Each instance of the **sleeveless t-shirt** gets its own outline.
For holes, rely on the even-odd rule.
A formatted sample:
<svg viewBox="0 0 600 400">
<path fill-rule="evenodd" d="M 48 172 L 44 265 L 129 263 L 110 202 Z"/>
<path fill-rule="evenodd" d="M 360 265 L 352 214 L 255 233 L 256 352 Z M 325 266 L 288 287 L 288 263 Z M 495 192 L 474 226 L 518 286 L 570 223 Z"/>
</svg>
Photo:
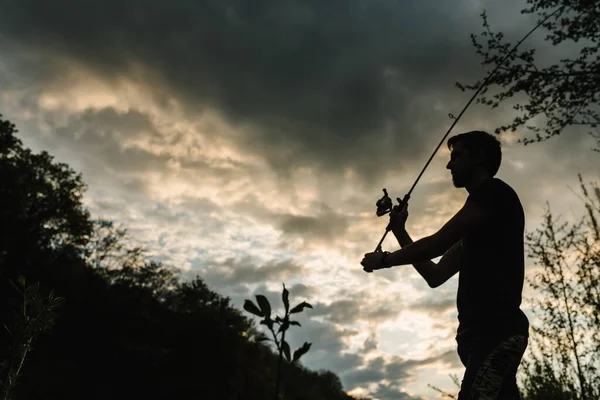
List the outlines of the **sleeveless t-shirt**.
<svg viewBox="0 0 600 400">
<path fill-rule="evenodd" d="M 526 316 L 520 308 L 524 279 L 524 238 L 525 216 L 520 200 L 514 190 L 499 178 L 489 178 L 481 184 L 479 188 L 468 196 L 467 202 L 476 202 L 487 210 L 489 217 L 485 224 L 477 231 L 462 238 L 462 262 L 459 274 L 459 284 L 457 296 L 457 303 L 459 326 L 457 332 L 457 340 L 485 337 L 506 337 L 516 334 L 528 335 L 529 322 Z"/>
</svg>

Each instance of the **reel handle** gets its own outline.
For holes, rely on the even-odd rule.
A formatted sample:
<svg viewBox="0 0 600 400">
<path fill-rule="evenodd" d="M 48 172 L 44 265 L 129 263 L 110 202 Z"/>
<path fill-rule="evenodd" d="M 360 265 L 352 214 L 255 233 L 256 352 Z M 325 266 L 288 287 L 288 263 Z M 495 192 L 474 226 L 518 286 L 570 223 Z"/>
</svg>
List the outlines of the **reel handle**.
<svg viewBox="0 0 600 400">
<path fill-rule="evenodd" d="M 410 198 L 410 194 L 406 194 L 402 200 L 398 197 L 395 199 L 397 200 L 399 204 L 394 206 L 393 209 L 393 211 L 398 212 L 400 212 L 404 206 L 408 201 Z"/>
</svg>

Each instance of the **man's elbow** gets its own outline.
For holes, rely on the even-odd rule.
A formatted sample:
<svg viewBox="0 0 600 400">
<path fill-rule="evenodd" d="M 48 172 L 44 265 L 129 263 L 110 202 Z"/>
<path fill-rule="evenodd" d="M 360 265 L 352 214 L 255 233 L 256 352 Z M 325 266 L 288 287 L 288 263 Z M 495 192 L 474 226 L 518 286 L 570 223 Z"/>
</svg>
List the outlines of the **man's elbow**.
<svg viewBox="0 0 600 400">
<path fill-rule="evenodd" d="M 429 279 L 427 282 L 430 288 L 434 289 L 438 287 L 443 283 L 441 280 L 437 279 Z"/>
<path fill-rule="evenodd" d="M 443 258 L 440 262 L 436 263 L 432 262 L 433 267 L 429 275 L 428 283 L 431 288 L 436 288 L 443 285 L 445 283 L 454 275 L 453 269 L 448 271 L 449 266 L 446 262 L 445 264 Z"/>
<path fill-rule="evenodd" d="M 430 272 L 432 273 L 428 276 L 427 282 L 430 288 L 436 288 L 440 286 L 443 282 L 441 278 L 437 272 L 439 272 L 434 269 Z M 438 266 L 434 264 L 436 267 Z"/>
</svg>

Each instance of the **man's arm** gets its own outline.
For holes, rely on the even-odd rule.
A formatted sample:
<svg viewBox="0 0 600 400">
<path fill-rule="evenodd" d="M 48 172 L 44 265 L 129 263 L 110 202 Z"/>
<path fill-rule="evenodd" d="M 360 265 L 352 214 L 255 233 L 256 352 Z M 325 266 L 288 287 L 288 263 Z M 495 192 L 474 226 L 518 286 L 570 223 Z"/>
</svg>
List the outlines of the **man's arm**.
<svg viewBox="0 0 600 400">
<path fill-rule="evenodd" d="M 397 251 L 389 254 L 385 259 L 384 264 L 384 268 L 394 266 L 412 264 L 424 262 L 440 256 L 444 254 L 456 243 L 470 233 L 474 232 L 480 228 L 482 224 L 486 223 L 488 216 L 484 208 L 475 202 L 467 201 L 461 210 L 437 232 L 430 236 L 421 239 L 409 244 Z"/>
<path fill-rule="evenodd" d="M 459 271 L 461 262 L 461 251 L 460 246 L 461 242 L 459 241 L 448 250 L 437 264 L 430 260 L 412 264 L 417 271 L 426 281 L 431 288 L 436 288 L 444 283 Z M 401 247 L 405 247 L 413 242 L 407 231 L 405 230 L 398 232 L 393 232 Z"/>
</svg>

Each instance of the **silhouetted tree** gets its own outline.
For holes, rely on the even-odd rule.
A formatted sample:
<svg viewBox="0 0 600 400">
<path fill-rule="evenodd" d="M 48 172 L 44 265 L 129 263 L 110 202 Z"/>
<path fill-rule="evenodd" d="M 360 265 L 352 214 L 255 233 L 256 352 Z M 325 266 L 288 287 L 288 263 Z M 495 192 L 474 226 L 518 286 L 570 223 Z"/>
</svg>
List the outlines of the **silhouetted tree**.
<svg viewBox="0 0 600 400">
<path fill-rule="evenodd" d="M 54 162 L 52 156 L 45 152 L 35 154 L 23 147 L 22 143 L 15 135 L 15 126 L 0 116 L 0 319 L 3 325 L 13 321 L 12 309 L 10 301 L 13 291 L 10 282 L 15 281 L 22 275 L 26 281 L 37 284 L 40 296 L 47 296 L 55 289 L 58 296 L 74 301 L 82 298 L 86 272 L 83 249 L 92 230 L 88 212 L 82 204 L 81 200 L 85 187 L 80 177 L 65 164 Z M 5 349 L 14 344 L 14 338 L 3 328 L 0 332 L 0 348 Z M 71 304 L 65 304 L 59 314 L 68 315 L 75 311 Z M 42 344 L 38 344 L 40 352 L 31 356 L 32 360 L 44 354 Z M 24 365 L 25 370 L 35 363 L 31 361 Z"/>
<path fill-rule="evenodd" d="M 529 252 L 541 269 L 534 276 L 530 283 L 540 296 L 532 299 L 535 313 L 543 323 L 531 327 L 533 342 L 529 353 L 533 356 L 524 362 L 525 386 L 529 399 L 573 399 L 590 400 L 600 398 L 600 234 L 598 221 L 600 216 L 600 189 L 595 183 L 590 190 L 579 177 L 587 214 L 581 221 L 576 223 L 560 222 L 560 218 L 555 219 L 548 205 L 543 226 L 527 236 L 527 245 Z"/>
<path fill-rule="evenodd" d="M 542 141 L 562 133 L 565 128 L 575 126 L 589 128 L 589 133 L 598 140 L 598 148 L 594 151 L 600 151 L 600 136 L 598 128 L 600 124 L 600 26 L 600 2 L 593 0 L 527 0 L 528 8 L 523 9 L 520 13 L 537 15 L 539 22 L 561 7 L 559 12 L 542 25 L 548 31 L 545 40 L 557 49 L 557 55 L 567 53 L 556 62 L 544 64 L 536 55 L 536 49 L 520 50 L 509 57 L 506 63 L 490 81 L 490 85 L 482 90 L 477 102 L 494 107 L 514 98 L 525 98 L 525 104 L 518 103 L 512 107 L 521 113 L 511 122 L 496 129 L 496 133 L 513 130 L 523 126 L 535 133 L 535 139 L 527 138 L 519 141 L 525 144 Z M 484 31 L 478 35 L 470 35 L 477 54 L 482 57 L 484 66 L 495 67 L 506 55 L 513 45 L 506 41 L 502 32 L 492 32 L 485 11 L 482 15 Z M 456 83 L 463 90 L 476 90 L 482 82 L 471 85 Z M 494 85 L 500 89 L 492 95 L 487 95 L 488 89 Z"/>
<path fill-rule="evenodd" d="M 27 284 L 25 277 L 20 277 L 17 283 L 10 281 L 15 290 L 12 300 L 14 319 L 4 326 L 12 338 L 11 346 L 3 351 L 5 358 L 0 360 L 0 399 L 5 400 L 11 399 L 11 391 L 18 382 L 23 367 L 28 355 L 33 349 L 36 338 L 41 334 L 51 329 L 55 317 L 54 310 L 63 303 L 64 299 L 55 296 L 51 290 L 47 297 L 40 294 L 39 283 Z"/>
<path fill-rule="evenodd" d="M 114 222 L 106 219 L 92 220 L 93 227 L 92 233 L 84 249 L 86 258 L 87 264 L 98 270 L 110 271 L 116 268 L 121 268 L 126 266 L 133 267 L 143 264 L 145 251 L 142 246 L 136 245 L 129 245 L 131 240 L 126 229 L 115 226 Z"/>
</svg>

